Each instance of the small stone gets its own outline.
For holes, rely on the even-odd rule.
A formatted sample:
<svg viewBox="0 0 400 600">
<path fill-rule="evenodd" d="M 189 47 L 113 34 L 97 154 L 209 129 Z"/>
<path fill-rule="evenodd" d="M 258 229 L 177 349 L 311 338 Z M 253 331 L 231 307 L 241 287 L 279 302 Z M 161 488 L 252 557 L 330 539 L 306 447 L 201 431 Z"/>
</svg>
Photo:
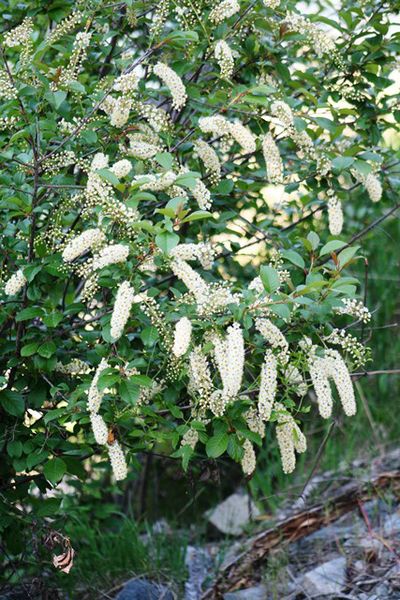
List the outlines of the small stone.
<svg viewBox="0 0 400 600">
<path fill-rule="evenodd" d="M 345 587 L 346 573 L 346 559 L 343 557 L 338 557 L 323 564 L 310 571 L 303 576 L 302 583 L 302 587 L 307 594 L 316 596 L 321 595 L 338 594 Z"/>
<path fill-rule="evenodd" d="M 205 514 L 208 519 L 217 529 L 226 534 L 239 535 L 244 531 L 245 527 L 251 519 L 259 515 L 260 513 L 256 506 L 247 494 L 234 493 L 213 509 Z"/>
<path fill-rule="evenodd" d="M 167 588 L 161 585 L 154 584 L 144 579 L 132 579 L 126 583 L 124 587 L 115 598 L 115 600 L 174 600 L 173 595 Z"/>
<path fill-rule="evenodd" d="M 261 584 L 261 585 L 256 586 L 245 589 L 227 593 L 223 595 L 224 600 L 268 600 L 268 594 L 267 589 L 265 585 Z"/>
<path fill-rule="evenodd" d="M 383 526 L 384 535 L 388 536 L 392 536 L 398 534 L 400 531 L 400 516 L 398 513 L 394 513 L 386 518 L 386 519 Z"/>
</svg>

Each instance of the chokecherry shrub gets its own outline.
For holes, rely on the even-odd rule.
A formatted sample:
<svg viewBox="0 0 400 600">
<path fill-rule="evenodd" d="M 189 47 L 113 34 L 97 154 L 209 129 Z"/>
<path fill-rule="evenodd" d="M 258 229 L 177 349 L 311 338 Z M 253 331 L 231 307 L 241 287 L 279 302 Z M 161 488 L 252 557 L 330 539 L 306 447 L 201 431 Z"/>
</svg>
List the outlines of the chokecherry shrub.
<svg viewBox="0 0 400 600">
<path fill-rule="evenodd" d="M 34 498 L 68 473 L 84 479 L 111 466 L 116 480 L 123 480 L 138 466 L 134 455 L 155 450 L 182 460 L 184 468 L 200 454 L 214 459 L 226 454 L 250 477 L 255 470 L 258 447 L 277 441 L 285 474 L 294 471 L 297 453 L 307 452 L 304 414 L 327 419 L 338 409 L 351 417 L 357 409 L 351 374 L 369 361 L 369 349 L 347 329 L 355 322 L 367 327 L 371 312 L 364 306 L 361 286 L 351 273 L 351 263 L 362 258 L 358 244 L 374 219 L 395 210 L 393 137 L 398 129 L 399 34 L 390 27 L 396 3 L 346 0 L 334 11 L 324 2 L 310 4 L 307 15 L 291 0 L 175 0 L 110 2 L 96 0 L 55 3 L 45 8 L 42 1 L 10 2 L 1 11 L 0 70 L 1 350 L 0 432 L 4 455 L 0 468 L 7 507 L 0 526 L 7 531 L 10 513 L 22 497 Z"/>
</svg>

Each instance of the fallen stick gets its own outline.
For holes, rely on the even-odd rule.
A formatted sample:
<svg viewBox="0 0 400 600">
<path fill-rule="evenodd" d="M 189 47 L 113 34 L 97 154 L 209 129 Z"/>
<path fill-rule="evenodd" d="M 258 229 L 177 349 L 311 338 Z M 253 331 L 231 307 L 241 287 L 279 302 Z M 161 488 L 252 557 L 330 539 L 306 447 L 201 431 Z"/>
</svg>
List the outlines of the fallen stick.
<svg viewBox="0 0 400 600">
<path fill-rule="evenodd" d="M 251 579 L 251 575 L 272 549 L 285 542 L 290 543 L 308 535 L 321 528 L 335 521 L 358 506 L 360 502 L 367 501 L 376 495 L 378 491 L 388 487 L 391 485 L 400 489 L 400 470 L 382 472 L 368 482 L 351 482 L 327 500 L 289 517 L 277 523 L 272 527 L 254 537 L 246 550 L 232 560 L 219 575 L 213 585 L 201 596 L 202 600 L 220 600 L 225 593 L 246 587 Z"/>
</svg>

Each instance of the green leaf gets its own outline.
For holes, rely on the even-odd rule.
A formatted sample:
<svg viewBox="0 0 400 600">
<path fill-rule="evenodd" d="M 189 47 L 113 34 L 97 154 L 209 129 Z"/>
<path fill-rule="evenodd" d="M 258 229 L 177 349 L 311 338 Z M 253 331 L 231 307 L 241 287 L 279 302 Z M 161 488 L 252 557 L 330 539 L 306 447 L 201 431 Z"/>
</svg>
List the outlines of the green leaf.
<svg viewBox="0 0 400 600">
<path fill-rule="evenodd" d="M 140 386 L 147 387 L 151 387 L 153 382 L 153 380 L 149 377 L 145 375 L 140 374 L 136 375 L 132 375 L 129 380 Z"/>
<path fill-rule="evenodd" d="M 161 166 L 167 170 L 171 170 L 173 165 L 173 155 L 168 152 L 164 152 L 160 153 L 157 153 L 154 158 L 160 165 Z"/>
<path fill-rule="evenodd" d="M 164 253 L 168 254 L 179 242 L 179 236 L 173 232 L 165 231 L 156 236 L 155 241 L 157 245 Z"/>
<path fill-rule="evenodd" d="M 277 271 L 273 268 L 267 265 L 263 265 L 260 269 L 260 277 L 262 281 L 265 290 L 269 293 L 273 292 L 279 288 L 281 282 Z"/>
<path fill-rule="evenodd" d="M 110 183 L 114 186 L 116 186 L 120 183 L 118 178 L 111 170 L 104 168 L 103 169 L 99 169 L 96 171 L 99 176 L 104 180 Z"/>
<path fill-rule="evenodd" d="M 33 356 L 31 355 L 35 354 L 39 346 L 39 342 L 34 342 L 27 344 L 21 348 L 21 356 L 26 357 Z"/>
<path fill-rule="evenodd" d="M 206 444 L 206 451 L 207 455 L 211 458 L 216 458 L 222 455 L 226 451 L 229 441 L 229 437 L 227 433 L 221 432 L 216 434 L 209 439 Z"/>
<path fill-rule="evenodd" d="M 331 241 L 324 245 L 321 250 L 320 252 L 320 256 L 322 256 L 326 254 L 330 254 L 341 248 L 346 245 L 347 245 L 346 242 L 339 240 L 331 240 Z"/>
<path fill-rule="evenodd" d="M 6 412 L 14 416 L 23 416 L 25 409 L 25 403 L 22 394 L 11 390 L 4 390 L 0 392 L 0 403 L 3 407 Z"/>
<path fill-rule="evenodd" d="M 134 405 L 139 397 L 139 388 L 131 379 L 122 381 L 119 387 L 119 392 L 122 399 L 128 404 Z"/>
<path fill-rule="evenodd" d="M 54 484 L 56 484 L 61 480 L 67 469 L 65 462 L 60 458 L 53 458 L 46 463 L 44 467 L 44 474 L 47 480 Z"/>
<path fill-rule="evenodd" d="M 354 158 L 349 156 L 338 156 L 332 160 L 332 167 L 338 171 L 341 171 L 347 169 L 353 164 L 354 160 Z"/>
<path fill-rule="evenodd" d="M 15 441 L 10 441 L 7 445 L 7 452 L 10 457 L 13 457 L 20 458 L 23 452 L 23 447 L 22 443 L 18 440 L 13 440 Z"/>
<path fill-rule="evenodd" d="M 43 309 L 39 307 L 29 307 L 20 311 L 16 316 L 16 321 L 19 322 L 32 319 L 36 317 L 39 317 L 43 315 Z"/>
<path fill-rule="evenodd" d="M 52 328 L 56 327 L 62 320 L 64 315 L 60 312 L 53 312 L 43 317 L 42 320 L 47 327 Z"/>
<path fill-rule="evenodd" d="M 151 346 L 158 340 L 159 336 L 158 331 L 155 327 L 151 326 L 146 328 L 141 332 L 140 337 L 142 341 L 145 346 Z"/>
<path fill-rule="evenodd" d="M 349 247 L 340 252 L 338 256 L 340 266 L 342 267 L 350 261 L 354 257 L 358 250 L 359 250 L 360 246 L 355 246 L 353 247 Z"/>
<path fill-rule="evenodd" d="M 49 358 L 56 352 L 57 348 L 54 342 L 52 341 L 48 341 L 39 346 L 38 350 L 38 354 L 43 357 L 45 358 Z"/>
<path fill-rule="evenodd" d="M 300 254 L 293 250 L 282 250 L 281 253 L 282 257 L 302 269 L 306 268 L 305 267 L 305 263 L 304 260 Z"/>
<path fill-rule="evenodd" d="M 181 223 L 191 222 L 194 221 L 204 219 L 214 218 L 212 214 L 211 213 L 207 211 L 199 210 L 200 211 L 195 211 L 183 219 L 182 218 Z"/>
<path fill-rule="evenodd" d="M 311 244 L 314 251 L 318 246 L 320 242 L 320 238 L 319 237 L 315 232 L 311 231 L 307 236 L 307 239 Z"/>
</svg>

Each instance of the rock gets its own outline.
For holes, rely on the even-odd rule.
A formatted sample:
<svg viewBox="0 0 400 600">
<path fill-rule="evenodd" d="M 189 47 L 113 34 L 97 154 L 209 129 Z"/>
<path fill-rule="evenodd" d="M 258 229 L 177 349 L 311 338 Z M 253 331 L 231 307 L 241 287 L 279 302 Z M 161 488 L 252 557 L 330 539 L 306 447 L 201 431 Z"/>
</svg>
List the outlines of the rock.
<svg viewBox="0 0 400 600">
<path fill-rule="evenodd" d="M 301 585 L 305 592 L 311 596 L 338 594 L 345 587 L 346 573 L 346 559 L 343 557 L 339 557 L 322 564 L 304 575 L 301 581 Z"/>
<path fill-rule="evenodd" d="M 212 562 L 209 553 L 205 550 L 201 548 L 192 546 L 189 545 L 186 550 L 185 563 L 188 570 L 189 577 L 185 584 L 185 600 L 198 600 L 201 596 L 203 583 L 209 574 L 209 570 Z"/>
<path fill-rule="evenodd" d="M 227 593 L 223 595 L 224 600 L 268 600 L 268 594 L 267 589 L 265 585 L 262 584 L 260 585 L 245 589 Z"/>
<path fill-rule="evenodd" d="M 152 583 L 144 579 L 132 579 L 126 583 L 124 587 L 115 598 L 115 600 L 174 600 L 173 594 L 164 586 Z"/>
<path fill-rule="evenodd" d="M 400 516 L 397 512 L 393 514 L 388 516 L 385 521 L 383 527 L 383 531 L 385 536 L 392 536 L 398 534 L 400 531 Z"/>
<path fill-rule="evenodd" d="M 250 522 L 251 518 L 259 515 L 260 513 L 256 506 L 247 494 L 234 493 L 213 509 L 207 512 L 206 516 L 211 523 L 218 529 L 225 534 L 240 535 L 243 531 L 246 525 Z"/>
</svg>

